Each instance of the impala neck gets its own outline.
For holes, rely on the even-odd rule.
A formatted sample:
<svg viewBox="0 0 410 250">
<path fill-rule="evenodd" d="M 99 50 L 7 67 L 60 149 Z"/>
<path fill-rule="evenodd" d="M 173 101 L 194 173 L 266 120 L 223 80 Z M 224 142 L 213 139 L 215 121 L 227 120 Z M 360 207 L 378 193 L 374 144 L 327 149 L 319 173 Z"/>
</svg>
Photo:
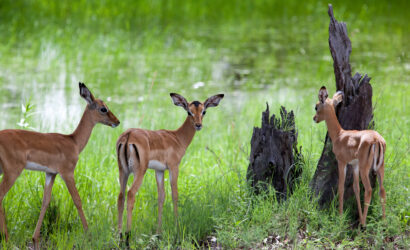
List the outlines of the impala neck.
<svg viewBox="0 0 410 250">
<path fill-rule="evenodd" d="M 91 119 L 91 112 L 90 110 L 87 106 L 80 121 L 76 129 L 73 133 L 72 136 L 79 149 L 79 153 L 83 150 L 87 143 L 90 137 L 92 131 L 96 123 Z"/>
<path fill-rule="evenodd" d="M 176 134 L 179 139 L 187 149 L 192 140 L 194 136 L 196 131 L 190 120 L 189 116 L 188 115 L 185 121 L 182 125 L 181 127 L 176 130 Z"/>
<path fill-rule="evenodd" d="M 334 142 L 340 133 L 342 129 L 340 124 L 337 119 L 336 112 L 335 114 L 335 110 L 332 106 L 327 113 L 327 114 L 325 117 L 326 124 L 328 129 L 329 135 L 332 141 L 333 142 Z"/>
</svg>

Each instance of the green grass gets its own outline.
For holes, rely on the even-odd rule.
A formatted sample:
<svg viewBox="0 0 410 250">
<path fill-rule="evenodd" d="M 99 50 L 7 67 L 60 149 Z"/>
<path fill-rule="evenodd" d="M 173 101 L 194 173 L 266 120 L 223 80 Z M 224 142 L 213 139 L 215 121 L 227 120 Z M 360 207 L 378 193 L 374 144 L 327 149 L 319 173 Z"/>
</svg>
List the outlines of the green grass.
<svg viewBox="0 0 410 250">
<path fill-rule="evenodd" d="M 335 89 L 332 62 L 328 47 L 328 29 L 327 2 L 305 1 L 303 5 L 296 1 L 198 1 L 181 4 L 177 1 L 119 1 L 0 1 L 0 104 L 3 110 L 0 128 L 18 128 L 22 118 L 37 131 L 71 133 L 80 119 L 85 103 L 78 94 L 78 81 L 84 81 L 96 97 L 102 98 L 121 121 L 120 127 L 114 129 L 98 124 L 81 156 L 74 174 L 90 230 L 85 235 L 76 209 L 61 178 L 57 177 L 51 201 L 42 228 L 42 245 L 51 248 L 105 249 L 118 247 L 116 202 L 119 188 L 115 143 L 121 132 L 130 127 L 153 129 L 175 129 L 184 121 L 186 112 L 172 104 L 169 93 L 178 92 L 190 100 L 197 99 L 203 101 L 212 94 L 226 93 L 219 107 L 208 110 L 202 129 L 195 137 L 180 165 L 179 190 L 179 228 L 175 228 L 167 173 L 162 238 L 154 238 L 157 222 L 157 197 L 154 171 L 148 171 L 136 199 L 131 240 L 132 248 L 194 248 L 209 235 L 214 235 L 224 248 L 257 247 L 269 235 L 279 235 L 298 248 L 307 247 L 392 248 L 393 244 L 403 248 L 409 248 L 410 185 L 408 170 L 410 163 L 410 106 L 408 102 L 410 75 L 408 20 L 405 10 L 409 8 L 407 1 L 381 2 L 333 1 L 336 19 L 346 22 L 353 47 L 351 58 L 353 72 L 367 73 L 372 78 L 375 127 L 387 141 L 385 185 L 387 196 L 386 220 L 382 222 L 380 200 L 375 189 L 365 231 L 353 227 L 352 210 L 356 209 L 354 203 L 346 205 L 343 217 L 338 217 L 336 200 L 329 209 L 320 210 L 311 196 L 308 187 L 321 152 L 326 131 L 325 124 L 314 124 L 312 118 L 319 88 L 326 84 L 331 95 Z M 245 179 L 253 127 L 260 126 L 261 112 L 265 110 L 268 101 L 271 111 L 278 115 L 281 105 L 295 112 L 299 143 L 305 160 L 302 178 L 292 197 L 280 204 L 275 201 L 273 191 L 256 197 L 249 194 Z M 0 242 L 4 248 L 25 248 L 30 242 L 40 211 L 45 177 L 43 173 L 24 171 L 4 199 L 10 242 Z M 21 104 L 34 104 L 30 114 L 21 112 Z M 197 82 L 204 82 L 204 87 L 195 88 Z M 307 236 L 299 240 L 300 232 L 305 232 Z M 387 242 L 386 238 L 393 238 L 395 242 Z"/>
</svg>

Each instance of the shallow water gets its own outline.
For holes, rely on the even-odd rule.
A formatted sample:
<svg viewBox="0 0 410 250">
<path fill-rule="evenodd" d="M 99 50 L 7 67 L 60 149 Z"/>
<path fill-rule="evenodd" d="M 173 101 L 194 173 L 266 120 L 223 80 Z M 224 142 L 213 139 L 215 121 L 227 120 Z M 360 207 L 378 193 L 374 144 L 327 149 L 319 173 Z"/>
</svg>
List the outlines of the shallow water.
<svg viewBox="0 0 410 250">
<path fill-rule="evenodd" d="M 59 131 L 68 132 L 73 129 L 81 115 L 84 104 L 78 94 L 78 81 L 84 81 L 97 97 L 103 98 L 117 113 L 129 108 L 139 116 L 143 111 L 139 109 L 145 105 L 153 105 L 161 112 L 164 106 L 170 104 L 168 92 L 179 92 L 191 98 L 202 100 L 211 93 L 222 92 L 227 94 L 228 105 L 236 105 L 241 102 L 249 100 L 256 96 L 267 101 L 282 104 L 297 103 L 301 96 L 322 85 L 333 86 L 332 60 L 327 46 L 327 29 L 328 21 L 324 7 L 323 14 L 318 20 L 295 18 L 284 21 L 258 20 L 256 26 L 227 24 L 216 27 L 203 25 L 195 31 L 189 27 L 185 30 L 176 28 L 181 37 L 171 32 L 160 33 L 153 44 L 147 44 L 149 40 L 132 35 L 131 40 L 123 39 L 117 40 L 109 34 L 91 34 L 89 40 L 81 41 L 81 46 L 75 41 L 55 38 L 52 33 L 41 39 L 28 42 L 16 43 L 17 48 L 9 48 L 4 44 L 0 44 L 1 50 L 0 69 L 1 105 L 3 109 L 3 118 L 0 123 L 1 128 L 14 128 L 21 117 L 20 106 L 29 100 L 35 107 L 35 113 L 32 117 L 34 128 L 44 131 Z M 402 86 L 408 84 L 409 73 L 406 37 L 401 29 L 401 23 L 386 37 L 380 37 L 381 32 L 374 34 L 379 40 L 371 39 L 372 34 L 360 31 L 372 28 L 371 24 L 352 20 L 348 24 L 348 30 L 353 44 L 352 63 L 353 70 L 368 74 L 373 77 L 372 82 L 376 89 L 382 88 L 382 83 L 388 81 Z M 123 115 L 122 119 L 127 125 L 136 119 Z M 123 31 L 118 31 L 118 35 L 128 35 Z M 134 45 L 132 41 L 139 41 L 143 44 Z M 336 17 L 340 20 L 340 15 L 336 9 Z M 387 28 L 391 24 L 382 22 Z"/>
</svg>

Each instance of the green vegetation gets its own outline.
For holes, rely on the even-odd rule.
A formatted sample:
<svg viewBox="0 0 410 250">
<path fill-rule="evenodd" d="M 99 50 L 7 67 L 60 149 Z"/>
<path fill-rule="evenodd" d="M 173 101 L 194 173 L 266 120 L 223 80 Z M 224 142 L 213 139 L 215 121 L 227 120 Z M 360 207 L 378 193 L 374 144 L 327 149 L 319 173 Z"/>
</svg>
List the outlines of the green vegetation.
<svg viewBox="0 0 410 250">
<path fill-rule="evenodd" d="M 180 165 L 179 192 L 180 225 L 175 229 L 169 184 L 164 205 L 163 234 L 161 238 L 155 237 L 157 218 L 157 197 L 154 171 L 149 171 L 137 196 L 133 219 L 131 248 L 197 247 L 207 236 L 214 235 L 224 248 L 258 247 L 268 235 L 279 235 L 291 245 L 313 247 L 394 247 L 409 248 L 410 184 L 409 180 L 410 152 L 410 87 L 410 35 L 408 31 L 408 1 L 359 2 L 351 0 L 333 1 L 335 18 L 346 22 L 353 47 L 351 61 L 354 72 L 366 73 L 372 77 L 375 128 L 383 135 L 387 143 L 385 185 L 387 196 L 386 220 L 382 221 L 379 195 L 374 192 L 366 231 L 352 226 L 351 210 L 356 208 L 354 203 L 346 204 L 344 216 L 338 217 L 336 200 L 330 209 L 320 210 L 311 196 L 308 185 L 321 152 L 326 131 L 325 123 L 314 124 L 312 120 L 318 89 L 325 84 L 333 95 L 335 88 L 332 61 L 328 47 L 327 1 L 216 1 L 101 1 L 1 0 L 0 5 L 0 104 L 3 110 L 0 128 L 22 128 L 18 123 L 23 120 L 26 127 L 45 132 L 71 133 L 78 122 L 85 104 L 78 93 L 78 81 L 84 81 L 96 97 L 102 98 L 121 121 L 120 127 L 114 129 L 101 125 L 96 127 L 86 148 L 80 156 L 75 175 L 77 185 L 89 225 L 89 232 L 84 234 L 76 209 L 61 178 L 57 177 L 50 206 L 42 227 L 42 245 L 51 248 L 105 249 L 118 247 L 116 200 L 119 190 L 115 143 L 121 132 L 130 127 L 153 129 L 176 129 L 184 120 L 186 113 L 172 104 L 169 93 L 178 92 L 190 100 L 197 99 L 203 101 L 212 94 L 226 93 L 218 108 L 209 111 Z M 295 112 L 300 144 L 303 148 L 305 162 L 302 179 L 293 196 L 280 205 L 275 201 L 273 191 L 255 198 L 248 191 L 245 179 L 253 126 L 260 125 L 261 112 L 265 109 L 265 102 L 269 102 L 272 111 L 277 113 L 281 105 Z M 40 212 L 45 175 L 37 172 L 24 171 L 4 199 L 10 243 L 1 242 L 3 248 L 24 248 L 29 244 Z M 28 105 L 24 113 L 21 105 Z"/>
</svg>

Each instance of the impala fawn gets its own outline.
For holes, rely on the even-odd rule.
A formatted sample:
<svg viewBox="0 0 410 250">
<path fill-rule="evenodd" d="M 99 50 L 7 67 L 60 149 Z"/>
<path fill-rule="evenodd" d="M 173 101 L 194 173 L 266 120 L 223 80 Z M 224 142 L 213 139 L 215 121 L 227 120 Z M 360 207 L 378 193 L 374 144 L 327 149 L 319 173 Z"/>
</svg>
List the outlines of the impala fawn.
<svg viewBox="0 0 410 250">
<path fill-rule="evenodd" d="M 383 186 L 384 170 L 384 157 L 386 150 L 386 143 L 382 136 L 374 130 L 344 130 L 341 126 L 336 117 L 335 108 L 339 103 L 343 101 L 343 93 L 340 91 L 335 94 L 332 99 L 327 98 L 328 94 L 326 89 L 323 85 L 319 92 L 319 102 L 315 105 L 316 113 L 313 119 L 318 123 L 325 120 L 333 146 L 333 151 L 338 162 L 338 174 L 339 214 L 343 214 L 343 205 L 344 187 L 346 172 L 346 166 L 348 163 L 352 165 L 354 170 L 354 180 L 353 187 L 358 207 L 360 222 L 365 227 L 368 209 L 371 200 L 372 190 L 369 178 L 369 173 L 372 167 L 377 174 L 379 185 L 383 214 L 383 218 L 385 218 L 385 211 L 386 193 Z M 362 214 L 360 198 L 359 174 L 365 190 L 364 205 L 364 209 Z"/>
<path fill-rule="evenodd" d="M 95 98 L 83 83 L 79 83 L 80 94 L 88 103 L 78 126 L 72 134 L 68 135 L 53 133 L 40 133 L 31 131 L 10 129 L 0 131 L 0 173 L 4 173 L 0 186 L 0 207 L 4 197 L 24 169 L 39 171 L 45 172 L 46 176 L 42 206 L 38 221 L 33 236 L 34 248 L 39 249 L 39 242 L 40 230 L 45 213 L 50 201 L 52 189 L 56 175 L 60 174 L 65 183 L 77 209 L 85 231 L 88 227 L 87 222 L 82 209 L 82 203 L 75 185 L 74 176 L 74 172 L 78 159 L 79 155 L 86 145 L 91 134 L 93 128 L 98 122 L 115 128 L 120 122 L 108 108 L 104 102 Z M 5 234 L 5 239 L 8 240 L 8 235 L 5 218 L 4 210 L 0 208 L 0 231 Z"/>
<path fill-rule="evenodd" d="M 122 220 L 124 207 L 126 187 L 128 178 L 131 173 L 135 175 L 134 180 L 127 196 L 127 229 L 126 233 L 127 237 L 126 241 L 128 246 L 129 238 L 129 233 L 131 229 L 132 213 L 135 200 L 135 196 L 139 189 L 147 169 L 153 169 L 156 173 L 156 179 L 158 191 L 158 227 L 157 232 L 161 232 L 162 214 L 163 204 L 165 199 L 164 180 L 164 171 L 169 170 L 175 219 L 178 215 L 177 208 L 178 195 L 177 182 L 180 162 L 193 138 L 196 132 L 202 128 L 202 120 L 206 112 L 207 108 L 218 106 L 219 102 L 225 96 L 222 94 L 216 95 L 209 98 L 203 103 L 196 101 L 188 103 L 184 97 L 175 93 L 171 93 L 170 95 L 175 105 L 182 107 L 188 114 L 186 120 L 178 130 L 161 130 L 153 131 L 141 129 L 129 129 L 121 134 L 117 142 L 117 154 L 119 170 L 120 192 L 118 198 L 118 230 L 122 239 Z"/>
</svg>

